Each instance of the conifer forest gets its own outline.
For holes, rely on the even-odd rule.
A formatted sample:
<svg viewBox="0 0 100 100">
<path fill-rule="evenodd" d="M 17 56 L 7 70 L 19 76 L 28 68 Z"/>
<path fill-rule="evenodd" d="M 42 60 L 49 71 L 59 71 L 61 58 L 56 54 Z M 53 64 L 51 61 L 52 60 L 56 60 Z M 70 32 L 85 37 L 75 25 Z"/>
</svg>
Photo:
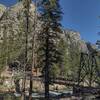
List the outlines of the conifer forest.
<svg viewBox="0 0 100 100">
<path fill-rule="evenodd" d="M 67 9 L 64 9 L 69 5 L 71 10 L 71 4 L 67 1 L 73 1 L 71 0 L 10 0 L 12 1 L 6 0 L 0 0 L 0 100 L 100 100 L 100 32 L 96 30 L 95 36 L 93 38 L 92 34 L 84 33 L 81 34 L 81 30 L 73 29 L 74 25 L 71 23 L 65 24 L 65 23 L 72 18 L 66 19 L 68 18 L 64 16 L 71 16 Z M 92 19 L 91 13 L 88 20 L 84 19 L 81 23 L 90 23 L 86 22 Z M 83 29 L 87 28 L 92 31 L 92 26 L 91 29 L 88 25 L 84 25 L 87 27 L 83 27 Z M 76 0 L 76 4 L 75 9 L 77 9 L 79 0 Z M 100 11 L 100 7 L 98 7 L 99 13 L 96 17 L 99 19 Z M 9 4 L 14 1 L 11 5 L 7 6 L 2 3 Z M 85 9 L 89 10 L 93 10 L 92 15 L 93 13 L 95 8 Z M 78 15 L 84 18 L 87 18 L 81 15 L 84 11 Z M 76 18 L 76 22 L 82 18 L 79 19 L 74 16 Z M 94 1 L 92 0 L 81 0 L 84 1 Z M 73 27 L 71 28 L 67 27 L 68 25 Z M 93 42 L 92 39 L 95 39 L 96 42 Z M 95 3 L 100 0 L 95 0 Z M 63 16 L 66 21 L 63 21 Z M 62 6 L 62 2 L 65 3 Z M 100 5 L 100 2 L 96 6 Z M 87 15 L 92 12 L 88 12 Z M 100 26 L 100 20 L 98 22 Z M 81 2 L 79 5 L 82 5 Z M 93 24 L 92 22 L 89 24 Z M 86 38 L 85 40 L 84 35 Z M 92 4 L 95 5 L 97 4 Z"/>
</svg>

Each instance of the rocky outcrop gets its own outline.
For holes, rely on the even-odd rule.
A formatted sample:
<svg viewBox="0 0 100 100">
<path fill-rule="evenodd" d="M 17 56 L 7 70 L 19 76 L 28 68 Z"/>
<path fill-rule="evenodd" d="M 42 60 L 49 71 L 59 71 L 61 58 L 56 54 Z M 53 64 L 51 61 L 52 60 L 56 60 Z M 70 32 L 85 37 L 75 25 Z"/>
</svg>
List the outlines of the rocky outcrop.
<svg viewBox="0 0 100 100">
<path fill-rule="evenodd" d="M 4 5 L 0 4 L 0 17 L 1 17 L 6 9 L 6 7 Z"/>
<path fill-rule="evenodd" d="M 1 14 L 0 27 L 0 48 L 3 48 L 1 49 L 0 50 L 0 52 L 2 52 L 2 54 L 0 54 L 0 56 L 2 56 L 6 58 L 7 59 L 14 59 L 18 58 L 19 55 L 21 55 L 20 57 L 24 56 L 23 55 L 22 53 L 25 53 L 23 52 L 25 49 L 25 35 L 26 27 L 25 29 L 26 25 L 26 20 L 24 12 L 23 6 L 24 5 L 20 2 L 16 4 L 11 7 L 7 8 L 6 9 L 1 11 L 0 14 Z M 32 35 L 34 32 L 34 27 L 33 29 L 34 22 L 33 24 L 34 20 L 34 12 L 35 8 L 34 4 L 31 4 L 30 6 L 29 17 L 30 15 L 29 20 L 30 24 L 29 28 L 30 34 L 28 34 L 29 48 L 28 46 L 29 50 L 31 48 L 30 46 L 30 42 L 33 42 L 31 41 L 32 39 Z M 3 10 L 6 7 L 2 7 Z M 8 56 L 11 58 L 6 57 Z"/>
<path fill-rule="evenodd" d="M 84 53 L 87 53 L 88 52 L 88 49 L 85 41 L 81 39 L 80 33 L 76 31 L 67 29 L 67 30 L 64 30 L 64 34 L 63 37 L 66 43 L 72 47 L 72 49 L 76 50 L 74 48 L 78 48 L 80 52 L 84 52 Z M 71 46 L 72 45 L 72 46 Z"/>
<path fill-rule="evenodd" d="M 7 35 L 9 39 L 10 35 L 8 34 L 12 32 L 13 37 L 17 36 L 17 34 L 22 33 L 22 31 L 25 31 L 25 29 L 23 30 L 22 26 L 21 25 L 21 24 L 24 25 L 26 24 L 22 22 L 25 22 L 25 16 L 23 12 L 24 12 L 23 5 L 20 1 L 19 3 L 18 3 L 15 5 L 9 8 L 4 7 L 6 6 L 0 5 L 0 9 L 3 9 L 1 10 L 0 11 L 0 15 L 2 16 L 3 14 L 3 17 L 0 23 L 0 39 L 1 37 L 0 41 L 2 41 L 2 39 L 4 35 L 3 35 L 5 32 L 5 30 Z M 65 42 L 66 42 L 70 45 L 74 46 L 75 47 L 77 46 L 79 49 L 80 50 L 83 52 L 87 52 L 87 48 L 84 40 L 81 40 L 80 33 L 72 30 L 66 29 L 68 30 L 62 29 L 64 34 L 61 36 L 64 38 Z M 35 8 L 34 4 L 31 4 L 30 13 L 30 20 L 31 26 L 29 27 L 33 27 L 34 17 L 34 12 Z M 38 26 L 37 24 L 38 30 L 41 27 L 39 21 L 38 22 Z M 30 37 L 30 39 L 32 35 L 34 30 L 29 30 L 31 31 Z M 6 30 L 5 29 L 3 28 L 6 28 Z"/>
<path fill-rule="evenodd" d="M 0 57 L 2 57 L 2 56 L 9 60 L 10 59 L 15 59 L 19 57 L 19 59 L 23 59 L 23 55 L 25 50 L 25 24 L 26 21 L 23 6 L 24 5 L 20 2 L 15 5 L 9 8 L 4 7 L 6 6 L 0 5 L 0 19 L 1 17 L 0 24 L 0 53 L 1 51 Z M 66 46 L 65 49 L 67 57 L 66 57 L 65 62 L 69 63 L 65 66 L 78 66 L 77 64 L 77 60 L 79 62 L 78 57 L 79 57 L 80 52 L 88 53 L 88 49 L 85 41 L 81 39 L 80 33 L 72 30 L 66 29 L 66 30 L 62 28 L 63 34 L 61 36 L 64 41 Z M 30 21 L 29 31 L 30 31 L 28 35 L 29 38 L 28 39 L 29 44 L 28 47 L 29 51 L 27 52 L 30 52 L 32 48 L 30 45 L 32 42 L 32 36 L 34 33 L 34 27 L 33 29 L 34 24 L 34 20 L 35 16 L 34 12 L 35 8 L 34 4 L 31 4 L 29 16 L 29 23 Z M 42 22 L 38 19 L 37 21 L 36 19 L 36 30 L 40 30 L 42 26 L 41 27 Z M 31 57 L 31 53 L 28 53 L 28 56 Z M 78 59 L 74 59 L 76 56 Z M 68 61 L 66 60 L 67 58 L 68 60 Z M 5 41 L 4 39 L 5 36 Z M 0 62 L 1 64 L 1 60 Z M 2 49 L 3 48 L 5 49 Z"/>
</svg>

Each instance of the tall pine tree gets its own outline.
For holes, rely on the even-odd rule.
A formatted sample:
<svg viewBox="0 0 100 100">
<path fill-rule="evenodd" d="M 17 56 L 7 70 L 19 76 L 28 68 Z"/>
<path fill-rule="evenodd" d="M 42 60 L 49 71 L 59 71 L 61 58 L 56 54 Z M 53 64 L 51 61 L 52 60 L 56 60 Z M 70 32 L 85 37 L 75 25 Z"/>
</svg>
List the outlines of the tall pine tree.
<svg viewBox="0 0 100 100">
<path fill-rule="evenodd" d="M 45 99 L 48 100 L 49 100 L 49 92 L 50 76 L 50 70 L 54 64 L 56 64 L 59 60 L 60 62 L 60 53 L 57 47 L 57 44 L 59 40 L 61 32 L 61 26 L 60 21 L 62 17 L 61 16 L 62 13 L 61 10 L 59 3 L 59 0 L 42 0 L 41 7 L 42 8 L 41 13 L 41 20 L 43 21 L 42 30 L 38 35 L 38 39 L 40 46 L 39 44 L 38 53 L 38 57 L 39 55 L 41 59 L 40 64 L 42 68 L 43 66 L 43 73 L 45 81 Z"/>
</svg>

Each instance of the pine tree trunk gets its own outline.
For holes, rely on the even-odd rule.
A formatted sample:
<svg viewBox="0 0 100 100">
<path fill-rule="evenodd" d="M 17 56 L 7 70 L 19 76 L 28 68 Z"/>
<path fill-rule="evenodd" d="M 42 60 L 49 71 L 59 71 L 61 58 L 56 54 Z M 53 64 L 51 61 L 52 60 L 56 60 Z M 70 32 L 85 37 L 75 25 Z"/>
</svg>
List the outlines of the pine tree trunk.
<svg viewBox="0 0 100 100">
<path fill-rule="evenodd" d="M 45 65 L 45 70 L 44 68 L 45 72 L 45 99 L 48 100 L 49 100 L 49 58 L 48 60 L 49 56 L 49 35 L 47 31 L 47 33 L 46 46 L 46 50 L 45 54 L 46 58 L 45 56 L 46 60 Z"/>
<path fill-rule="evenodd" d="M 48 100 L 49 100 L 49 75 L 48 64 L 45 69 L 45 99 Z"/>
</svg>

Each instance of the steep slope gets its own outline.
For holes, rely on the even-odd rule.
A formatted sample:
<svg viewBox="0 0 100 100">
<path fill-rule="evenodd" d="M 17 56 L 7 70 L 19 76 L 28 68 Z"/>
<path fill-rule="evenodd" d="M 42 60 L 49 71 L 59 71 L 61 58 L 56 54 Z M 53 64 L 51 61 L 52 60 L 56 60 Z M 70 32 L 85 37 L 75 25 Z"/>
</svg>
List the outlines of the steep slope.
<svg viewBox="0 0 100 100">
<path fill-rule="evenodd" d="M 0 4 L 0 18 L 6 9 L 6 7 L 4 5 Z"/>
<path fill-rule="evenodd" d="M 66 74 L 69 76 L 73 74 L 73 78 L 75 75 L 76 73 L 77 75 L 77 69 L 80 63 L 79 64 L 80 60 L 80 56 L 81 52 L 87 53 L 88 51 L 87 46 L 84 40 L 82 40 L 79 32 L 68 29 L 63 29 L 63 32 L 62 39 L 61 39 L 59 48 L 61 48 L 61 50 L 63 57 L 62 56 L 63 61 L 60 67 L 61 68 L 61 72 L 63 72 L 62 74 L 66 76 Z"/>
<path fill-rule="evenodd" d="M 26 28 L 25 30 L 26 21 L 24 13 L 24 11 L 22 3 L 21 2 L 9 8 L 6 8 L 6 10 L 2 10 L 1 13 L 2 17 L 1 15 L 0 26 L 0 59 L 1 57 L 0 61 L 0 65 L 3 64 L 2 66 L 3 66 L 9 62 L 13 60 L 16 60 L 19 56 L 23 58 L 19 58 L 22 59 L 23 59 L 25 48 L 25 32 Z M 29 17 L 30 25 L 30 30 L 29 28 L 30 34 L 28 34 L 28 37 L 30 37 L 28 40 L 30 43 L 32 39 L 33 30 L 32 26 L 33 28 L 34 15 L 34 11 L 35 7 L 34 4 L 31 4 L 30 13 L 30 19 Z M 30 46 L 27 48 L 31 48 Z"/>
<path fill-rule="evenodd" d="M 76 31 L 67 29 L 68 30 L 64 30 L 64 37 L 62 38 L 65 38 L 65 42 L 68 42 L 69 45 L 74 45 L 71 47 L 75 48 L 73 47 L 77 48 L 75 47 L 79 48 L 80 53 L 81 52 L 85 52 L 86 54 L 88 50 L 87 49 L 86 42 L 85 41 L 81 39 L 80 33 Z"/>
<path fill-rule="evenodd" d="M 0 16 L 4 15 L 3 16 L 0 22 L 0 65 L 3 66 L 4 66 L 5 62 L 6 64 L 9 62 L 18 59 L 23 63 L 24 62 L 25 48 L 25 33 L 26 27 L 25 29 L 26 21 L 23 6 L 23 5 L 21 2 L 9 8 L 4 7 L 6 6 L 0 5 Z M 62 33 L 60 42 L 58 43 L 59 45 L 59 49 L 62 53 L 62 57 L 63 61 L 60 65 L 59 67 L 62 72 L 66 75 L 66 74 L 70 74 L 69 75 L 73 73 L 75 74 L 75 69 L 77 72 L 78 65 L 79 67 L 80 53 L 82 52 L 87 53 L 88 51 L 87 46 L 84 40 L 81 40 L 81 38 L 80 33 L 72 30 L 66 29 L 66 30 L 62 28 L 63 33 Z M 32 36 L 34 33 L 34 27 L 33 29 L 34 23 L 34 19 L 35 15 L 34 12 L 35 8 L 34 4 L 31 4 L 30 12 L 29 16 L 29 20 L 30 26 L 29 24 L 28 42 L 28 60 L 30 60 L 32 55 Z M 39 21 L 39 19 L 37 20 L 36 29 L 37 31 L 41 30 L 42 25 L 41 27 L 42 22 Z M 37 44 L 38 46 L 38 41 Z"/>
</svg>

